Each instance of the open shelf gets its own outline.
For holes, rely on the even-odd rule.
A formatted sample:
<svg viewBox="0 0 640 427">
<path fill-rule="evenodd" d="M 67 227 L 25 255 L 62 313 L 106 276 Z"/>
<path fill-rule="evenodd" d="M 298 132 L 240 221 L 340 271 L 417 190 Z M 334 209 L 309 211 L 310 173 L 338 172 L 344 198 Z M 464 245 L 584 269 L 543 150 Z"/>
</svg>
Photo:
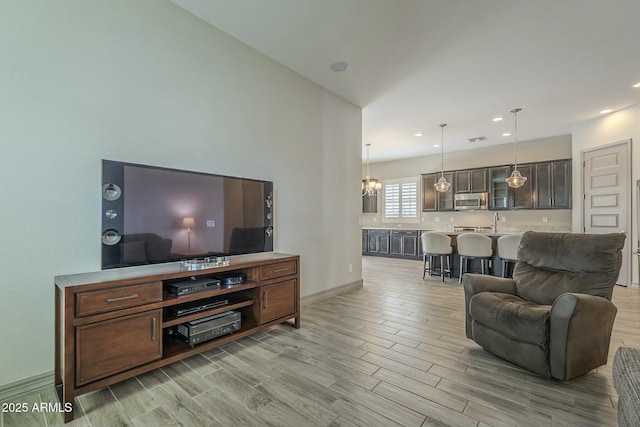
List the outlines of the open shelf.
<svg viewBox="0 0 640 427">
<path fill-rule="evenodd" d="M 256 288 L 259 284 L 256 281 L 248 280 L 240 285 L 236 285 L 229 287 L 223 287 L 216 289 L 188 294 L 187 295 L 179 296 L 168 293 L 164 293 L 163 306 L 166 307 L 184 303 L 218 296 Z"/>
<path fill-rule="evenodd" d="M 208 349 L 217 347 L 233 341 L 244 336 L 250 335 L 255 329 L 257 325 L 254 323 L 246 321 L 243 317 L 241 327 L 240 329 L 229 334 L 218 337 L 208 341 L 203 342 L 192 347 L 188 345 L 176 337 L 164 337 L 163 348 L 163 359 L 168 359 L 177 356 L 183 355 L 187 357 L 193 354 L 197 354 Z"/>
<path fill-rule="evenodd" d="M 252 299 L 238 299 L 234 302 L 230 301 L 229 304 L 211 309 L 179 317 L 166 317 L 162 325 L 163 328 L 167 328 L 173 326 L 190 321 L 232 310 L 234 310 L 253 305 L 256 302 Z"/>
</svg>

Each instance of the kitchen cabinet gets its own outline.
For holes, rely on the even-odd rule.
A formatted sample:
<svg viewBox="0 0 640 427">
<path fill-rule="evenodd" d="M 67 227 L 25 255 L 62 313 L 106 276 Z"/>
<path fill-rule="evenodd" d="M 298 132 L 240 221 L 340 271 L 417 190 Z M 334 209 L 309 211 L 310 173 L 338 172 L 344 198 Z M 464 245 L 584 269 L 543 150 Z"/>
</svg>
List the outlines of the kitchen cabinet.
<svg viewBox="0 0 640 427">
<path fill-rule="evenodd" d="M 444 193 L 437 192 L 434 187 L 440 177 L 440 173 L 422 174 L 422 212 L 449 211 L 454 211 L 454 193 L 489 193 L 488 210 L 572 209 L 572 182 L 571 159 L 563 159 L 523 164 L 518 165 L 518 170 L 527 180 L 523 186 L 517 189 L 509 187 L 505 180 L 509 177 L 513 169 L 513 165 L 498 166 L 445 172 L 444 176 L 451 185 L 450 189 Z"/>
<path fill-rule="evenodd" d="M 487 192 L 487 168 L 481 168 L 477 169 L 455 171 L 455 193 L 476 193 Z"/>
<path fill-rule="evenodd" d="M 535 164 L 528 164 L 524 165 L 518 165 L 518 169 L 522 176 L 527 177 L 527 180 L 522 187 L 511 189 L 512 191 L 511 209 L 515 210 L 526 209 L 534 209 L 535 204 L 534 199 L 535 199 L 534 184 L 536 181 L 536 174 L 535 176 L 536 169 Z"/>
<path fill-rule="evenodd" d="M 366 254 L 368 251 L 368 230 L 364 229 L 362 231 L 362 254 Z"/>
<path fill-rule="evenodd" d="M 511 166 L 502 166 L 498 167 L 493 167 L 488 169 L 489 179 L 489 210 L 508 210 L 511 204 L 511 198 L 512 194 L 505 179 L 511 174 Z"/>
<path fill-rule="evenodd" d="M 362 196 L 362 212 L 365 213 L 377 213 L 378 209 L 377 210 L 378 202 L 378 196 L 377 194 L 373 195 L 370 195 L 366 194 Z"/>
<path fill-rule="evenodd" d="M 390 254 L 390 234 L 389 230 L 378 230 L 370 229 L 368 231 L 368 235 L 367 254 Z"/>
<path fill-rule="evenodd" d="M 536 209 L 571 209 L 571 160 L 561 160 L 536 164 L 536 182 L 535 191 Z"/>
<path fill-rule="evenodd" d="M 454 199 L 455 179 L 454 181 L 455 174 L 452 172 L 445 172 L 444 176 L 451 185 L 449 189 L 445 192 L 437 192 L 438 207 L 438 211 L 454 211 Z M 440 176 L 439 174 L 438 180 Z"/>
<path fill-rule="evenodd" d="M 421 259 L 420 250 L 420 231 L 414 230 L 367 229 L 362 229 L 362 239 L 363 243 L 362 254 L 366 255 L 396 258 L 404 258 L 416 260 Z"/>
<path fill-rule="evenodd" d="M 422 211 L 425 212 L 433 211 L 437 211 L 437 192 L 434 187 L 437 182 L 438 178 L 437 174 L 422 174 Z"/>
<path fill-rule="evenodd" d="M 390 236 L 390 254 L 415 258 L 418 254 L 418 231 L 406 231 L 392 230 Z"/>
<path fill-rule="evenodd" d="M 441 193 L 437 191 L 434 186 L 438 181 L 442 173 L 422 174 L 422 193 L 423 197 L 422 204 L 422 212 L 437 211 L 454 211 L 454 179 L 455 175 L 454 172 L 445 172 L 444 176 L 451 185 L 449 189 L 445 192 Z"/>
</svg>

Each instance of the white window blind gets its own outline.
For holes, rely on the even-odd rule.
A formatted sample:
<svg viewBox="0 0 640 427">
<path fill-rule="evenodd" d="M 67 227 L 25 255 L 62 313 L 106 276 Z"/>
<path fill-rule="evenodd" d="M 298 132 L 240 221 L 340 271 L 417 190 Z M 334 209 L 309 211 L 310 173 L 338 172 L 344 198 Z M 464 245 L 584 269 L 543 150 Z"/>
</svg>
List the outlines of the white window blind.
<svg viewBox="0 0 640 427">
<path fill-rule="evenodd" d="M 385 190 L 385 208 L 384 210 L 386 218 L 400 218 L 400 184 L 388 184 L 384 186 Z"/>
<path fill-rule="evenodd" d="M 417 199 L 418 195 L 417 186 L 417 182 L 411 182 L 402 184 L 401 189 L 401 216 L 404 218 L 417 218 Z"/>
<path fill-rule="evenodd" d="M 396 222 L 418 222 L 418 178 L 406 178 L 404 179 L 389 180 L 383 182 L 384 187 L 384 214 L 385 220 Z"/>
</svg>

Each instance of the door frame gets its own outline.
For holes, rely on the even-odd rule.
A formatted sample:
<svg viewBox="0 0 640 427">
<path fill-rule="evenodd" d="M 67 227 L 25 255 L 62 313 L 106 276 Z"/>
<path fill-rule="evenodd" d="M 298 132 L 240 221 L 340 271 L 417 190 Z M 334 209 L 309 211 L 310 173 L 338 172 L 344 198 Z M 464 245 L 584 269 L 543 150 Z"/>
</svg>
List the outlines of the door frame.
<svg viewBox="0 0 640 427">
<path fill-rule="evenodd" d="M 633 191 L 635 184 L 633 181 L 631 149 L 632 149 L 632 141 L 630 137 L 618 141 L 592 147 L 587 149 L 581 150 L 581 185 L 582 199 L 580 221 L 580 229 L 584 232 L 586 227 L 585 222 L 586 205 L 585 182 L 585 154 L 611 148 L 620 145 L 625 146 L 626 150 L 626 159 L 628 190 L 627 198 L 628 202 L 627 223 L 624 229 L 627 237 L 625 241 L 625 245 L 623 249 L 624 257 L 627 261 L 627 276 L 623 283 L 628 287 L 632 287 L 633 269 L 633 255 L 632 251 L 633 243 L 633 223 L 632 219 L 633 213 Z"/>
</svg>

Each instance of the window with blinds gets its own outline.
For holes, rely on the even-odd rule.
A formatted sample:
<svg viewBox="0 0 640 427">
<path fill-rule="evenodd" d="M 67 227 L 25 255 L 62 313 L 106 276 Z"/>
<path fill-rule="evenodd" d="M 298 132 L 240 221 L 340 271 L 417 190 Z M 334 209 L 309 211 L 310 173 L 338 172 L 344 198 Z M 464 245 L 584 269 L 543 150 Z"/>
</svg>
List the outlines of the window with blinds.
<svg viewBox="0 0 640 427">
<path fill-rule="evenodd" d="M 388 180 L 383 182 L 384 194 L 384 215 L 385 219 L 394 222 L 418 222 L 418 178 L 407 178 L 405 179 Z"/>
</svg>

